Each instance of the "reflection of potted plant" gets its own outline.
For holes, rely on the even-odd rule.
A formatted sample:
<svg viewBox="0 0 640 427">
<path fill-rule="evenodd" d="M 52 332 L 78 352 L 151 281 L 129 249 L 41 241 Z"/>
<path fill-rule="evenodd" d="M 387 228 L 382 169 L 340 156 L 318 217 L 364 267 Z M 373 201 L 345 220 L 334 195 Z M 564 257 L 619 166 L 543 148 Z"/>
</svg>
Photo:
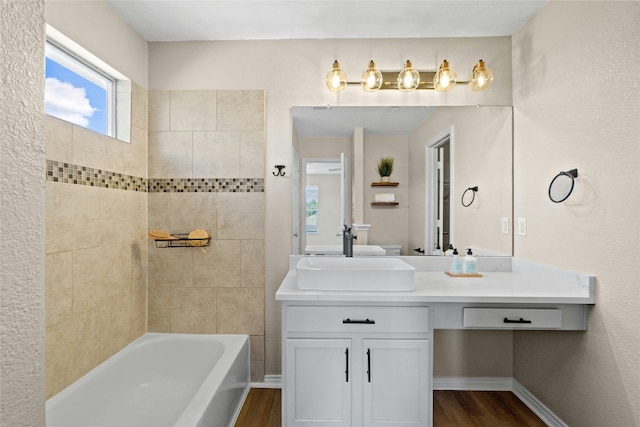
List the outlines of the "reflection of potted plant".
<svg viewBox="0 0 640 427">
<path fill-rule="evenodd" d="M 377 163 L 377 170 L 381 178 L 381 182 L 390 182 L 390 175 L 392 174 L 394 165 L 394 157 L 384 157 L 379 159 Z"/>
</svg>

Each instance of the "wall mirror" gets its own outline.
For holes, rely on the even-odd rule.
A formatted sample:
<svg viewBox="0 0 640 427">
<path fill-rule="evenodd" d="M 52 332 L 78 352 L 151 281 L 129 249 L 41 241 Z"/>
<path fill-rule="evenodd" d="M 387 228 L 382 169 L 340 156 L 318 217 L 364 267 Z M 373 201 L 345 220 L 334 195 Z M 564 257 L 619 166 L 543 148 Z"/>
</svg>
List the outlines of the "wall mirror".
<svg viewBox="0 0 640 427">
<path fill-rule="evenodd" d="M 401 248 L 401 255 L 432 255 L 438 246 L 445 251 L 450 243 L 460 251 L 471 247 L 476 255 L 513 256 L 512 212 L 513 208 L 513 131 L 512 106 L 448 107 L 321 107 L 301 106 L 291 108 L 294 162 L 299 175 L 293 179 L 293 253 L 303 253 L 309 236 L 315 243 L 319 234 L 326 237 L 322 244 L 341 245 L 341 222 L 363 224 L 357 244 L 377 245 L 387 248 Z M 395 160 L 391 181 L 397 185 L 382 186 L 376 170 L 377 159 L 392 156 Z M 307 165 L 322 162 L 329 164 L 322 173 L 332 174 L 333 178 L 307 174 Z M 466 207 L 460 202 L 463 191 L 471 187 L 480 187 L 472 204 Z M 315 214 L 314 236 L 307 235 L 307 217 Z M 307 188 L 307 183 L 319 183 L 332 181 L 331 188 L 316 184 L 314 188 Z M 336 188 L 336 175 L 341 173 L 343 189 Z M 396 203 L 374 203 L 392 198 Z M 317 199 L 308 205 L 308 194 Z M 338 166 L 342 154 L 345 166 Z"/>
</svg>

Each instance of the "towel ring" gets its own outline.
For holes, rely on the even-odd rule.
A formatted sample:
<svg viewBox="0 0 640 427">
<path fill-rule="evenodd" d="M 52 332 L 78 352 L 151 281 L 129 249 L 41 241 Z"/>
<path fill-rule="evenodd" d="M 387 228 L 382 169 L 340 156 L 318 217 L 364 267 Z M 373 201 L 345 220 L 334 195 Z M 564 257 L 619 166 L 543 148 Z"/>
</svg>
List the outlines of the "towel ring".
<svg viewBox="0 0 640 427">
<path fill-rule="evenodd" d="M 478 186 L 473 186 L 475 187 L 470 187 L 465 190 L 462 195 L 461 202 L 464 207 L 468 207 L 474 202 L 476 193 L 478 190 Z M 470 191 L 472 191 L 472 195 L 471 199 L 468 204 L 467 202 L 465 205 L 465 195 Z"/>
<path fill-rule="evenodd" d="M 551 201 L 555 203 L 560 203 L 566 200 L 572 193 L 574 186 L 575 180 L 578 176 L 578 169 L 573 169 L 568 171 L 563 171 L 557 174 L 550 183 L 548 191 L 548 195 Z"/>
</svg>

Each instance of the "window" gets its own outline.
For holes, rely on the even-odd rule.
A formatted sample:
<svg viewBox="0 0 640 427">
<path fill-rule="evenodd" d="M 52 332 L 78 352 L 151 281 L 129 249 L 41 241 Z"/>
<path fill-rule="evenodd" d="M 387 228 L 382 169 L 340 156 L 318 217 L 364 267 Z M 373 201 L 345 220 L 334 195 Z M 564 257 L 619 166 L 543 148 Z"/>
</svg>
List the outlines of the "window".
<svg viewBox="0 0 640 427">
<path fill-rule="evenodd" d="M 318 186 L 314 185 L 307 185 L 306 188 L 306 232 L 309 234 L 317 234 L 318 230 Z"/>
<path fill-rule="evenodd" d="M 130 141 L 130 133 L 131 83 L 128 79 L 99 59 L 51 27 L 47 24 L 47 40 L 45 48 L 45 113 L 71 123 L 126 142 Z"/>
<path fill-rule="evenodd" d="M 45 52 L 46 56 L 45 75 L 46 79 L 45 102 L 45 113 L 58 118 L 109 136 L 114 136 L 114 98 L 115 79 L 100 72 L 85 62 L 67 52 L 52 42 L 47 40 Z"/>
</svg>

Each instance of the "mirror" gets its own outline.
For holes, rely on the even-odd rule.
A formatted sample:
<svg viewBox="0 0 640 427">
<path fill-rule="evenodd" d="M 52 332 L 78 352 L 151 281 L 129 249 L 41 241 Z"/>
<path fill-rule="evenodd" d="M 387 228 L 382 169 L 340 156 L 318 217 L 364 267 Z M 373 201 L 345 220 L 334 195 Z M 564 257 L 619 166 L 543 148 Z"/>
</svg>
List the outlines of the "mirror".
<svg viewBox="0 0 640 427">
<path fill-rule="evenodd" d="M 315 159 L 335 159 L 345 152 L 347 175 L 345 181 L 348 205 L 346 209 L 348 223 L 364 224 L 356 244 L 401 248 L 401 255 L 430 255 L 440 246 L 449 242 L 460 251 L 471 247 L 476 255 L 512 256 L 513 251 L 512 214 L 513 148 L 512 107 L 462 107 L 295 107 L 291 108 L 294 159 L 298 159 L 301 177 L 293 195 L 301 201 L 294 208 L 294 225 L 297 215 L 300 226 L 293 233 L 305 237 L 306 194 L 303 162 L 311 162 Z M 381 183 L 375 166 L 381 157 L 394 157 L 394 170 L 391 176 L 392 186 Z M 462 201 L 463 191 L 474 187 L 479 188 L 471 205 L 465 207 Z M 304 253 L 304 238 L 294 240 L 294 253 Z M 392 195 L 396 203 L 374 203 Z M 319 198 L 317 218 L 322 217 L 322 202 Z"/>
</svg>

